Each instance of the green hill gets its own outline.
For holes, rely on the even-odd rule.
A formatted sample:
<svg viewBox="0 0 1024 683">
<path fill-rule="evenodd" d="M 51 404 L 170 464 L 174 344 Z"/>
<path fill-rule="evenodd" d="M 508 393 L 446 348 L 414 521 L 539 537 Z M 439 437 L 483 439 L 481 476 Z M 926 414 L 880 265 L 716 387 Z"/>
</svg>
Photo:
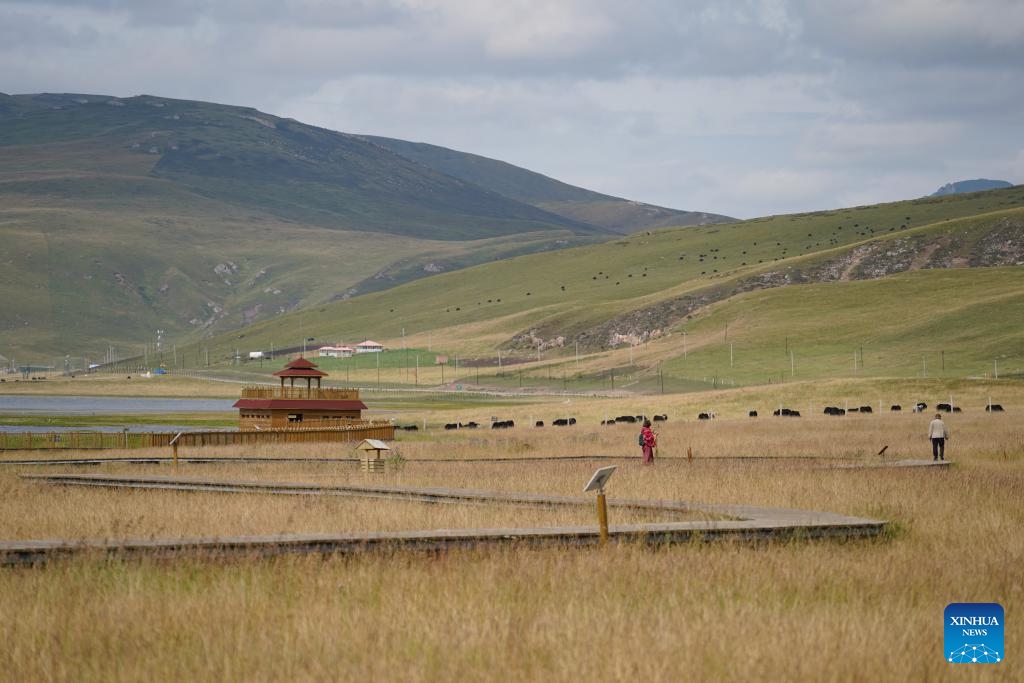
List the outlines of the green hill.
<svg viewBox="0 0 1024 683">
<path fill-rule="evenodd" d="M 0 282 L 5 314 L 0 322 L 0 348 L 7 357 L 62 355 L 69 352 L 123 355 L 154 341 L 157 328 L 184 341 L 235 328 L 286 312 L 382 289 L 423 276 L 523 254 L 606 240 L 614 234 L 604 227 L 567 218 L 423 166 L 363 138 L 325 130 L 245 108 L 146 96 L 122 98 L 88 94 L 0 95 L 0 234 L 5 246 Z"/>
<path fill-rule="evenodd" d="M 1011 346 L 1002 356 L 1015 359 L 1017 338 L 1005 330 L 1008 317 L 971 317 L 971 311 L 1013 311 L 1012 301 L 990 302 L 989 290 L 1012 284 L 1024 259 L 1024 187 L 879 205 L 611 236 L 604 225 L 619 211 L 622 230 L 639 224 L 634 204 L 568 186 L 491 160 L 437 148 L 334 133 L 247 109 L 142 96 L 125 100 L 93 95 L 0 96 L 0 236 L 4 241 L 0 284 L 5 310 L 0 323 L 0 353 L 9 358 L 53 365 L 66 354 L 90 358 L 140 356 L 151 349 L 159 329 L 166 345 L 186 350 L 192 367 L 208 354 L 213 364 L 224 364 L 238 352 L 371 338 L 492 363 L 499 355 L 541 375 L 554 365 L 594 382 L 617 367 L 643 386 L 667 371 L 692 383 L 765 381 L 778 373 L 778 337 L 806 371 L 826 376 L 864 348 L 863 368 L 910 373 L 908 364 L 871 359 L 872 340 L 829 316 L 829 291 L 854 293 L 837 311 L 901 322 L 884 335 L 891 349 L 902 334 L 909 350 L 931 341 L 934 334 L 908 324 L 925 301 L 899 293 L 936 272 L 950 273 L 944 329 L 961 324 Z M 769 348 L 773 360 L 738 366 L 736 355 L 740 343 L 746 360 Z M 940 350 L 952 356 L 966 349 L 968 339 L 954 338 Z M 999 349 L 975 343 L 976 364 Z M 761 311 L 776 311 L 777 329 L 758 319 Z M 804 329 L 801 346 L 784 331 L 785 325 Z M 799 304 L 818 300 L 822 306 L 803 317 Z M 738 336 L 745 328 L 762 330 L 753 341 Z M 811 345 L 831 349 L 813 363 Z M 734 354 L 726 375 L 722 359 Z M 846 330 L 833 341 L 825 333 Z"/>
<path fill-rule="evenodd" d="M 321 340 L 352 342 L 371 337 L 396 347 L 401 343 L 465 358 L 531 360 L 541 375 L 548 364 L 596 377 L 616 367 L 649 384 L 659 370 L 712 387 L 720 378 L 744 384 L 792 377 L 790 362 L 808 376 L 834 376 L 853 371 L 852 354 L 858 352 L 858 372 L 915 375 L 922 355 L 943 352 L 959 373 L 983 373 L 996 354 L 1024 368 L 1024 346 L 1017 320 L 1024 253 L 1024 186 L 1010 189 L 684 229 L 668 229 L 576 249 L 526 256 L 433 277 L 393 289 L 321 308 L 304 316 L 304 333 Z M 298 338 L 295 316 L 251 327 L 244 342 L 253 348 L 281 347 Z M 224 357 L 235 344 L 211 347 Z M 576 365 L 577 348 L 585 358 Z"/>
<path fill-rule="evenodd" d="M 574 221 L 600 226 L 626 234 L 646 229 L 670 226 L 688 226 L 730 222 L 736 219 L 715 214 L 671 209 L 614 197 L 566 184 L 531 171 L 500 161 L 424 143 L 417 143 L 367 135 L 367 139 L 430 168 Z"/>
<path fill-rule="evenodd" d="M 0 115 L 0 146 L 6 147 L 4 157 L 32 175 L 5 178 L 4 193 L 21 193 L 87 200 L 127 192 L 131 199 L 142 200 L 149 190 L 147 181 L 124 187 L 125 176 L 146 181 L 167 180 L 183 191 L 269 214 L 277 218 L 337 229 L 378 232 L 438 240 L 475 239 L 561 228 L 582 234 L 599 234 L 605 230 L 564 218 L 427 168 L 358 137 L 310 126 L 246 108 L 143 96 L 122 99 L 92 95 L 5 96 Z"/>
</svg>

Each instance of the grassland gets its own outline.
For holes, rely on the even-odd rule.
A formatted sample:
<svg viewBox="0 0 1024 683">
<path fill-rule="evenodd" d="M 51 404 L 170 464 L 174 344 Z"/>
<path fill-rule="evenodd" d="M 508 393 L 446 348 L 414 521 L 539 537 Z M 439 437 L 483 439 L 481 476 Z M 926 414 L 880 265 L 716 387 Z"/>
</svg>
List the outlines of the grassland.
<svg viewBox="0 0 1024 683">
<path fill-rule="evenodd" d="M 211 679 L 550 680 L 1018 680 L 1024 671 L 1012 648 L 1020 641 L 1021 563 L 1024 557 L 1020 493 L 1024 483 L 1024 438 L 1016 418 L 1024 408 L 1024 392 L 1012 384 L 919 380 L 892 387 L 893 393 L 931 399 L 954 392 L 966 411 L 949 417 L 951 471 L 822 469 L 829 461 L 876 463 L 879 444 L 890 444 L 889 457 L 927 457 L 926 415 L 895 414 L 748 419 L 738 411 L 754 404 L 842 395 L 864 400 L 889 386 L 877 380 L 846 380 L 712 393 L 720 418 L 698 423 L 689 413 L 697 396 L 664 396 L 670 420 L 660 424 L 661 449 L 655 468 L 638 465 L 631 426 L 599 427 L 594 420 L 607 412 L 631 412 L 643 398 L 594 400 L 509 409 L 517 418 L 532 410 L 579 415 L 578 425 L 564 429 L 521 427 L 502 433 L 429 431 L 396 442 L 407 465 L 373 481 L 577 495 L 594 465 L 573 461 L 467 462 L 481 456 L 625 455 L 609 489 L 610 496 L 752 504 L 834 511 L 892 521 L 887 537 L 872 541 L 671 546 L 653 550 L 626 545 L 599 550 L 506 548 L 427 555 L 401 553 L 345 558 L 123 562 L 89 558 L 37 568 L 0 570 L 0 603 L 11 618 L 0 619 L 0 667 L 11 680 Z M 0 470 L 0 538 L 107 538 L 586 523 L 586 512 L 280 497 L 58 488 L 21 480 L 6 466 Z M 1005 662 L 980 669 L 947 665 L 942 653 L 942 610 L 956 601 L 999 601 L 1007 612 Z M 178 473 L 191 476 L 339 483 L 365 480 L 352 465 L 284 463 L 182 466 Z M 991 392 L 1000 397 L 1008 413 L 988 414 L 974 406 Z M 105 471 L 169 473 L 169 469 L 109 465 Z M 336 446 L 304 449 L 304 455 L 337 455 Z M 471 411 L 437 413 L 448 421 L 477 415 Z M 733 460 L 735 455 L 764 456 L 766 460 Z M 787 459 L 814 455 L 822 461 Z"/>
<path fill-rule="evenodd" d="M 0 353 L 23 364 L 66 355 L 97 360 L 115 346 L 121 357 L 133 355 L 161 329 L 179 343 L 291 310 L 380 289 L 436 272 L 531 252 L 603 239 L 608 231 L 565 218 L 434 171 L 355 136 L 322 130 L 248 109 L 143 96 L 124 100 L 91 95 L 0 96 L 0 232 L 7 247 L 0 271 L 0 289 L 7 303 L 0 331 Z"/>
<path fill-rule="evenodd" d="M 1000 357 L 1007 368 L 1020 367 L 1022 345 L 1015 319 L 1020 298 L 1019 254 L 1005 251 L 1006 243 L 1019 249 L 1024 188 L 999 192 L 747 221 L 741 223 L 650 232 L 599 245 L 517 258 L 429 278 L 410 285 L 325 306 L 302 318 L 303 328 L 318 340 L 350 341 L 373 338 L 394 349 L 413 348 L 494 363 L 498 355 L 542 362 L 523 368 L 527 379 L 551 375 L 578 379 L 580 388 L 613 370 L 637 375 L 638 388 L 650 391 L 656 380 L 715 387 L 719 377 L 739 385 L 799 377 L 984 375 Z M 296 333 L 296 316 L 286 316 L 249 327 L 245 338 L 250 347 L 267 348 Z M 224 356 L 234 341 L 215 338 L 203 343 Z"/>
</svg>

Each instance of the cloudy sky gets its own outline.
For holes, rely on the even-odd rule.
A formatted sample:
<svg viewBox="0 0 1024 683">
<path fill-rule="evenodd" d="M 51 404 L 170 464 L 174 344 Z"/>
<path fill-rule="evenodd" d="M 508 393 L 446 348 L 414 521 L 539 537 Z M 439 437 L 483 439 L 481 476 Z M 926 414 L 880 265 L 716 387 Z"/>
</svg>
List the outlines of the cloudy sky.
<svg viewBox="0 0 1024 683">
<path fill-rule="evenodd" d="M 1024 0 L 379 0 L 0 0 L 0 93 L 75 92 L 124 96 L 147 94 L 243 105 L 337 130 L 422 141 L 498 158 L 580 186 L 654 204 L 747 217 L 921 197 L 949 181 L 979 177 L 1024 181 Z"/>
</svg>

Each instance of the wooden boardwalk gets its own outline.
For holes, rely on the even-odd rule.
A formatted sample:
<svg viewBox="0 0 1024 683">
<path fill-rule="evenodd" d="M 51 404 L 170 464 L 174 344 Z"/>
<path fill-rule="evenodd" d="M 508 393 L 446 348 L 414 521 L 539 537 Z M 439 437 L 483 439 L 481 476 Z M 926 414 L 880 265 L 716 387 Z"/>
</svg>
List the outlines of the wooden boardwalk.
<svg viewBox="0 0 1024 683">
<path fill-rule="evenodd" d="M 277 555 L 287 553 L 353 553 L 400 549 L 439 551 L 451 548 L 471 548 L 505 544 L 536 546 L 598 545 L 600 532 L 595 526 L 489 529 L 432 530 L 169 539 L 86 540 L 33 540 L 0 542 L 0 564 L 36 564 L 79 555 L 126 557 L 206 556 L 211 557 Z M 609 508 L 646 510 L 669 514 L 703 515 L 705 519 L 610 526 L 611 541 L 652 545 L 725 539 L 752 540 L 835 537 L 869 537 L 881 534 L 887 522 L 830 513 L 743 505 L 715 505 L 674 501 L 609 499 Z M 594 498 L 427 487 L 360 486 L 323 486 L 299 483 L 144 476 L 116 476 L 97 474 L 26 474 L 21 477 L 54 484 L 125 488 L 286 495 L 335 495 L 410 500 L 434 503 L 491 504 L 562 507 L 567 506 L 594 506 Z"/>
<path fill-rule="evenodd" d="M 832 469 L 887 469 L 910 468 L 936 468 L 943 469 L 951 466 L 951 461 L 934 461 L 931 459 L 903 459 L 899 460 L 893 460 L 873 462 L 837 464 L 829 467 Z"/>
</svg>

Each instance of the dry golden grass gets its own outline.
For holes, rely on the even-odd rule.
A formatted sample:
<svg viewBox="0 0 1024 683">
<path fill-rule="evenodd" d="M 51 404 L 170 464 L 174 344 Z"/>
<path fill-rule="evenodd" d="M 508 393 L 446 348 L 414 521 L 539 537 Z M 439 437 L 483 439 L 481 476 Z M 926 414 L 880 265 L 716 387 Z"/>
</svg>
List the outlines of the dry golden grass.
<svg viewBox="0 0 1024 683">
<path fill-rule="evenodd" d="M 931 456 L 924 432 L 930 414 L 683 421 L 671 419 L 661 427 L 661 457 L 653 469 L 638 465 L 633 428 L 579 423 L 576 427 L 404 435 L 397 448 L 408 462 L 400 471 L 367 479 L 351 464 L 300 463 L 179 465 L 180 476 L 318 482 L 376 482 L 576 495 L 599 462 L 575 461 L 474 463 L 469 458 L 600 454 L 627 456 L 609 486 L 609 496 L 786 506 L 886 519 L 894 523 L 887 537 L 873 541 L 682 545 L 652 550 L 628 545 L 597 549 L 495 549 L 434 554 L 401 553 L 344 558 L 297 557 L 266 560 L 126 562 L 86 558 L 45 567 L 0 569 L 0 670 L 10 680 L 282 680 L 579 680 L 1020 680 L 1024 673 L 1020 657 L 1024 548 L 1024 430 L 1019 426 L 1020 400 L 1001 399 L 1010 413 L 989 415 L 975 409 L 945 418 L 952 428 L 951 470 L 822 469 L 818 460 L 732 460 L 731 455 L 812 456 L 874 463 L 881 444 L 896 458 Z M 59 488 L 18 479 L 8 465 L 0 473 L 0 538 L 26 538 L 58 535 L 111 537 L 573 523 L 578 512 L 329 499 Z M 942 611 L 948 602 L 997 601 L 1007 610 L 1005 662 L 982 667 L 949 665 L 942 657 Z M 290 455 L 350 457 L 349 446 L 311 446 Z M 173 468 L 106 465 L 100 471 L 170 474 Z M 207 455 L 274 455 L 268 452 L 209 449 Z M 692 445 L 697 459 L 686 462 L 684 445 Z M 556 403 L 547 418 L 569 413 Z M 612 525 L 627 520 L 613 509 Z"/>
</svg>

